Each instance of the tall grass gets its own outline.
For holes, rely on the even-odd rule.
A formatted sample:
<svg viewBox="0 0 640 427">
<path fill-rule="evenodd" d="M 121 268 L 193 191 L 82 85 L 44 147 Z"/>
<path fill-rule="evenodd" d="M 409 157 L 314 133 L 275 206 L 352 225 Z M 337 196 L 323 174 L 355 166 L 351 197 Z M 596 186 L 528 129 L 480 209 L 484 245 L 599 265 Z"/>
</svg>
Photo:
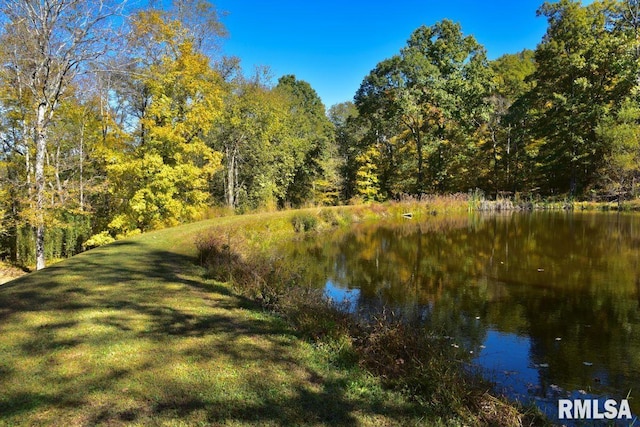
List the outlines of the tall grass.
<svg viewBox="0 0 640 427">
<path fill-rule="evenodd" d="M 564 197 L 555 198 L 553 197 L 542 198 L 533 194 L 524 195 L 517 193 L 512 196 L 507 196 L 499 193 L 494 199 L 488 199 L 484 193 L 477 189 L 469 193 L 469 211 L 491 212 L 512 211 L 552 210 L 573 210 L 576 202 L 570 198 Z"/>
</svg>

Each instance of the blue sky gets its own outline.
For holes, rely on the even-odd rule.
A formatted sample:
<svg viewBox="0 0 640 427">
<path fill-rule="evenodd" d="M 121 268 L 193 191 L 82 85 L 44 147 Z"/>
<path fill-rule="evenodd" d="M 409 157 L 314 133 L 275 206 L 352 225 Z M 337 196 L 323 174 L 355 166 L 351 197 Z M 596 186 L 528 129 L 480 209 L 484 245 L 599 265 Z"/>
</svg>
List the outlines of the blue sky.
<svg viewBox="0 0 640 427">
<path fill-rule="evenodd" d="M 352 99 L 362 80 L 377 63 L 399 52 L 412 32 L 421 25 L 431 25 L 442 19 L 447 18 L 460 23 L 464 34 L 471 34 L 487 49 L 488 57 L 493 60 L 505 53 L 516 53 L 525 48 L 534 49 L 546 31 L 546 19 L 536 17 L 536 11 L 543 0 L 421 0 L 364 1 L 334 0 L 317 1 L 313 0 L 214 0 L 217 8 L 228 14 L 222 19 L 230 35 L 223 43 L 223 53 L 240 57 L 245 73 L 251 74 L 255 66 L 269 66 L 275 79 L 285 74 L 294 74 L 299 79 L 307 81 L 318 93 L 327 107 Z"/>
</svg>

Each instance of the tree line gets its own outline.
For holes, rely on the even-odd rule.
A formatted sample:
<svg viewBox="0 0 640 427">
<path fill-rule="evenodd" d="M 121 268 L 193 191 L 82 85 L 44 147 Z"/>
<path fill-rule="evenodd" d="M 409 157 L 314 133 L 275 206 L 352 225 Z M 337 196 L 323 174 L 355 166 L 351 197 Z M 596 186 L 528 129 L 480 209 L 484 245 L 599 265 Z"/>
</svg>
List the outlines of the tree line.
<svg viewBox="0 0 640 427">
<path fill-rule="evenodd" d="M 638 97 L 640 41 L 640 3 L 636 0 L 614 1 L 596 1 L 586 6 L 571 0 L 543 3 L 537 13 L 548 20 L 547 32 L 534 51 L 527 50 L 488 61 L 485 50 L 473 37 L 464 35 L 459 25 L 447 20 L 417 29 L 398 54 L 381 62 L 365 78 L 355 97 L 355 103 L 332 109 L 336 117 L 337 139 L 344 161 L 345 196 L 361 195 L 369 199 L 387 199 L 409 194 L 465 192 L 477 188 L 494 195 L 499 193 L 575 197 L 635 197 L 640 158 Z"/>
<path fill-rule="evenodd" d="M 268 69 L 242 70 L 239 59 L 221 56 L 219 47 L 226 33 L 215 7 L 206 0 L 174 0 L 169 6 L 129 9 L 120 0 L 5 0 L 1 1 L 0 78 L 0 255 L 20 264 L 43 268 L 46 259 L 65 257 L 117 238 L 197 219 L 209 206 L 220 205 L 242 212 L 258 209 L 338 204 L 354 200 L 378 200 L 481 189 L 490 194 L 509 193 L 582 197 L 635 197 L 638 172 L 640 110 L 638 106 L 640 1 L 595 1 L 588 6 L 569 0 L 543 4 L 538 12 L 548 20 L 548 30 L 535 51 L 526 50 L 489 61 L 484 48 L 457 24 L 447 20 L 416 29 L 398 54 L 379 63 L 363 81 L 352 102 L 335 105 L 327 111 L 312 86 L 290 74 L 273 82 Z"/>
</svg>

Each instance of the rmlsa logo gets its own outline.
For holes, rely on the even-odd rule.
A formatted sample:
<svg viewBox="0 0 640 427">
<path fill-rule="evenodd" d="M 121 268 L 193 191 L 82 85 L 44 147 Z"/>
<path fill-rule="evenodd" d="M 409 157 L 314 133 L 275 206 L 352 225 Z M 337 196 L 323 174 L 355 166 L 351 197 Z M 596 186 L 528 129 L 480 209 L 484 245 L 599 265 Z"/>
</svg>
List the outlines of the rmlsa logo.
<svg viewBox="0 0 640 427">
<path fill-rule="evenodd" d="M 577 399 L 573 400 L 567 399 L 560 399 L 558 405 L 559 419 L 575 420 L 582 419 L 604 420 L 602 419 L 612 420 L 616 419 L 621 420 L 630 420 L 632 415 L 628 401 L 625 399 L 619 403 L 615 400 L 611 399 L 606 400 L 603 404 L 596 399 Z"/>
</svg>

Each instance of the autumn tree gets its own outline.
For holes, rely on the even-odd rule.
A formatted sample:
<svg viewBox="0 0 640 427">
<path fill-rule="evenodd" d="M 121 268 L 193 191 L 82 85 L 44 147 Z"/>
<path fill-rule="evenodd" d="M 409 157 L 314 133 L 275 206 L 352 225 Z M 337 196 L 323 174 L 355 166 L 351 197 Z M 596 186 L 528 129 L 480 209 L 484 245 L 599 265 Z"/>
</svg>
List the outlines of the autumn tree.
<svg viewBox="0 0 640 427">
<path fill-rule="evenodd" d="M 415 31 L 399 54 L 380 63 L 364 80 L 355 97 L 361 116 L 371 118 L 371 141 L 384 147 L 383 155 L 388 159 L 388 167 L 383 168 L 393 173 L 401 170 L 399 175 L 382 178 L 386 181 L 398 178 L 402 184 L 398 187 L 386 185 L 388 193 L 405 192 L 419 194 L 429 191 L 441 192 L 458 190 L 467 185 L 472 185 L 478 174 L 470 171 L 467 162 L 479 148 L 474 143 L 474 134 L 487 119 L 488 106 L 486 102 L 491 84 L 491 75 L 483 48 L 470 36 L 464 36 L 458 24 L 445 20 L 430 27 L 424 26 Z M 401 182 L 409 176 L 414 180 L 411 186 Z"/>
<path fill-rule="evenodd" d="M 562 0 L 556 3 L 544 3 L 538 13 L 548 19 L 548 30 L 535 52 L 537 67 L 533 77 L 537 85 L 528 96 L 529 109 L 528 113 L 534 120 L 533 129 L 538 141 L 536 160 L 538 166 L 535 172 L 541 188 L 548 193 L 568 193 L 575 196 L 585 192 L 597 179 L 597 171 L 601 168 L 606 150 L 596 132 L 596 128 L 608 110 L 616 105 L 628 94 L 634 82 L 624 74 L 628 70 L 629 40 L 617 25 L 617 3 L 610 1 L 598 1 L 586 6 L 567 0 Z"/>
<path fill-rule="evenodd" d="M 518 137 L 519 133 L 525 125 L 522 118 L 517 115 L 517 106 L 513 108 L 514 104 L 536 85 L 531 77 L 535 70 L 534 52 L 530 50 L 524 50 L 517 54 L 505 54 L 490 63 L 493 76 L 493 88 L 489 100 L 491 107 L 491 114 L 487 124 L 491 142 L 490 148 L 484 152 L 488 157 L 489 166 L 491 174 L 488 184 L 496 191 L 507 191 L 513 193 L 522 189 L 523 174 L 520 173 L 527 158 L 522 139 Z"/>
<path fill-rule="evenodd" d="M 23 139 L 33 141 L 34 155 L 33 164 L 33 172 L 27 171 L 28 176 L 33 176 L 32 191 L 34 213 L 32 223 L 35 229 L 36 269 L 45 267 L 45 228 L 46 192 L 45 165 L 51 127 L 56 121 L 56 114 L 73 79 L 85 69 L 86 64 L 107 52 L 110 38 L 109 19 L 120 10 L 120 4 L 109 1 L 96 3 L 77 0 L 8 0 L 2 3 L 1 11 L 5 24 L 2 40 L 5 61 L 4 72 L 8 80 L 4 82 L 14 89 L 13 99 L 22 104 L 20 108 L 23 115 Z M 32 144 L 23 142 L 24 147 Z"/>
<path fill-rule="evenodd" d="M 137 129 L 126 150 L 113 152 L 107 168 L 110 186 L 118 212 L 109 225 L 114 232 L 124 234 L 173 224 L 194 218 L 208 202 L 208 181 L 220 167 L 220 154 L 208 146 L 205 141 L 221 111 L 222 105 L 221 81 L 219 75 L 212 69 L 206 56 L 196 50 L 192 36 L 177 37 L 176 34 L 189 34 L 180 24 L 158 11 L 139 12 L 134 25 L 134 32 L 154 34 L 153 40 L 162 46 L 160 59 L 152 62 L 148 71 L 134 74 L 135 86 L 141 88 L 143 95 L 140 99 L 144 107 L 137 121 Z"/>
<path fill-rule="evenodd" d="M 403 192 L 410 192 L 413 185 L 402 181 L 410 180 L 417 182 L 415 175 L 415 149 L 408 148 L 402 143 L 406 140 L 395 138 L 400 134 L 404 125 L 398 103 L 398 91 L 402 89 L 401 57 L 397 55 L 379 63 L 364 79 L 354 98 L 358 114 L 358 124 L 363 134 L 361 138 L 357 138 L 356 171 L 356 192 L 368 200 L 390 197 Z M 417 160 L 419 170 L 422 170 L 422 155 Z M 408 170 L 403 164 L 410 163 Z"/>
</svg>

